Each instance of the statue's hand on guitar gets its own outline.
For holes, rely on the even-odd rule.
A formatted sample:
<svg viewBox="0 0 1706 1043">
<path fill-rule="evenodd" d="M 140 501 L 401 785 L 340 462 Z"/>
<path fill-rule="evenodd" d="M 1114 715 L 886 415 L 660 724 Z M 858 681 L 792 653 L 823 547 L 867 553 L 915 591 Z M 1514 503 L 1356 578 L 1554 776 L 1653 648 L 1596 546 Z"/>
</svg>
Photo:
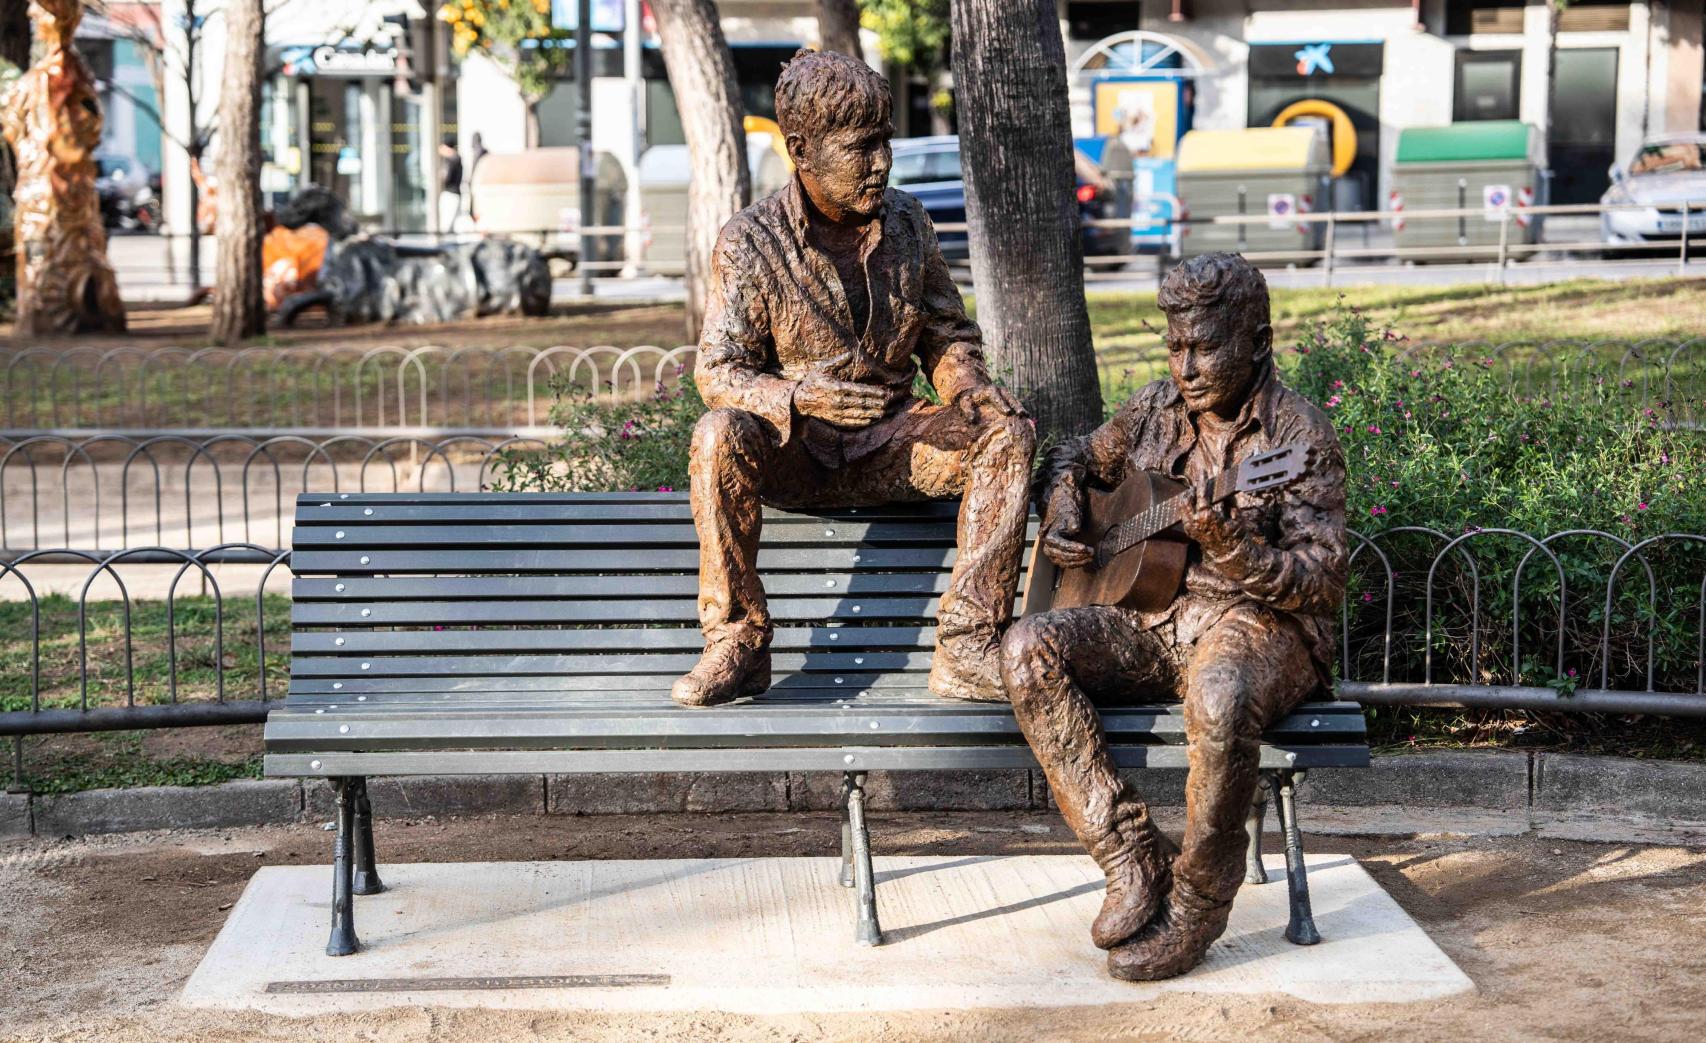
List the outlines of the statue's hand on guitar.
<svg viewBox="0 0 1706 1043">
<path fill-rule="evenodd" d="M 1081 494 L 1069 484 L 1060 484 L 1054 491 L 1045 507 L 1045 515 L 1039 540 L 1042 552 L 1058 567 L 1064 569 L 1084 568 L 1094 560 L 1094 551 L 1092 547 L 1076 539 L 1083 529 L 1083 508 Z"/>
<path fill-rule="evenodd" d="M 1191 504 L 1183 510 L 1180 522 L 1186 536 L 1198 544 L 1206 556 L 1219 559 L 1234 553 L 1242 545 L 1248 542 L 1248 535 L 1229 514 L 1212 499 L 1209 485 L 1194 488 Z"/>
</svg>

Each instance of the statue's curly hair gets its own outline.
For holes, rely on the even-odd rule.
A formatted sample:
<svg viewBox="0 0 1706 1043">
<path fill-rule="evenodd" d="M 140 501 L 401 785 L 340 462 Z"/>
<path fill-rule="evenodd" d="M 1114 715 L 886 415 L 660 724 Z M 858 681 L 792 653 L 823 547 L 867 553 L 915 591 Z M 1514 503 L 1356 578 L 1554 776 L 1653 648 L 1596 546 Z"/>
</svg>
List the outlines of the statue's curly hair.
<svg viewBox="0 0 1706 1043">
<path fill-rule="evenodd" d="M 1157 307 L 1166 314 L 1202 308 L 1217 308 L 1234 312 L 1254 326 L 1269 322 L 1269 291 L 1263 274 L 1242 256 L 1234 253 L 1216 252 L 1192 257 L 1171 270 L 1164 279 L 1157 295 Z"/>
<path fill-rule="evenodd" d="M 888 126 L 892 121 L 892 99 L 888 81 L 861 60 L 836 52 L 800 49 L 783 67 L 775 88 L 775 104 L 778 122 L 784 135 L 797 133 L 813 141 L 832 131 L 851 126 Z"/>
</svg>

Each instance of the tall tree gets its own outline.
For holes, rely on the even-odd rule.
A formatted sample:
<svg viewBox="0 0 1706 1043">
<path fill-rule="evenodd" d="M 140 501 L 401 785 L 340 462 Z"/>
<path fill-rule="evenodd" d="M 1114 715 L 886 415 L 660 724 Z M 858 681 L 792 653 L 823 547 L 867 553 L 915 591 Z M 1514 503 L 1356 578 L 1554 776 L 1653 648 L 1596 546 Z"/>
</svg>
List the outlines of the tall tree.
<svg viewBox="0 0 1706 1043">
<path fill-rule="evenodd" d="M 1089 431 L 1102 421 L 1102 404 L 1084 292 L 1064 49 L 1054 0 L 952 0 L 953 56 L 972 268 L 976 287 L 978 320 L 984 332 L 996 374 L 1013 386 L 1039 424 L 1039 434 L 1072 435 Z"/>
<path fill-rule="evenodd" d="M 820 43 L 824 50 L 842 53 L 859 58 L 863 56 L 859 41 L 860 12 L 857 0 L 817 0 L 817 13 Z"/>
<path fill-rule="evenodd" d="M 212 340 L 229 345 L 264 331 L 266 316 L 262 284 L 262 228 L 260 116 L 265 25 L 262 0 L 231 0 L 226 10 L 226 48 L 220 101 L 219 196 L 217 286 L 213 309 Z"/>
<path fill-rule="evenodd" d="M 950 39 L 950 0 L 861 0 L 863 25 L 877 33 L 879 54 L 891 66 L 922 78 L 928 83 L 931 93 L 932 132 L 945 134 L 951 131 L 950 115 L 953 108 L 953 94 L 945 81 L 944 70 L 947 64 Z"/>
<path fill-rule="evenodd" d="M 751 201 L 751 179 L 747 163 L 742 107 L 732 56 L 722 30 L 714 0 L 651 0 L 668 77 L 673 85 L 693 170 L 688 199 L 686 266 L 688 339 L 696 342 L 702 324 L 706 283 L 717 236 L 724 223 Z"/>
<path fill-rule="evenodd" d="M 28 0 L 0 0 L 0 104 L 18 74 L 29 65 L 31 38 L 31 25 L 28 15 Z M 4 138 L 0 136 L 0 312 L 4 312 L 11 298 L 14 275 L 14 262 L 12 216 L 12 195 L 16 180 L 15 161 Z"/>
<path fill-rule="evenodd" d="M 451 0 L 440 7 L 437 17 L 452 27 L 452 48 L 459 58 L 475 50 L 490 59 L 515 82 L 526 108 L 526 146 L 537 147 L 540 135 L 538 105 L 549 94 L 556 78 L 572 69 L 573 53 L 569 46 L 573 31 L 554 25 L 551 0 Z"/>
</svg>

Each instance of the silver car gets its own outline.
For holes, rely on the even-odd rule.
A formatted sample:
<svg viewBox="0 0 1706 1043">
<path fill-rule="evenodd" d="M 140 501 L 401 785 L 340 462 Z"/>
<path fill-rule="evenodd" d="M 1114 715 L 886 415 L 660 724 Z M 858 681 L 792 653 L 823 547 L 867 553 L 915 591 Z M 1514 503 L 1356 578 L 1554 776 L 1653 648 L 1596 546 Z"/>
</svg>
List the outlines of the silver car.
<svg viewBox="0 0 1706 1043">
<path fill-rule="evenodd" d="M 1684 230 L 1685 203 L 1688 236 L 1706 241 L 1706 132 L 1660 136 L 1646 140 L 1628 164 L 1611 168 L 1612 185 L 1601 199 L 1602 205 L 1619 207 L 1602 212 L 1603 241 L 1616 246 L 1680 241 Z"/>
</svg>

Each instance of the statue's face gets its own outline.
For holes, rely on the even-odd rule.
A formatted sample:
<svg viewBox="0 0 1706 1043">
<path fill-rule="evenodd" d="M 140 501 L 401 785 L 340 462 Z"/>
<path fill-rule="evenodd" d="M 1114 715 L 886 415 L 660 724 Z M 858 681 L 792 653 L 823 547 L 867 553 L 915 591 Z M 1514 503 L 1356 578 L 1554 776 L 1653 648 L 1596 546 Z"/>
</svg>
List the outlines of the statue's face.
<svg viewBox="0 0 1706 1043">
<path fill-rule="evenodd" d="M 1227 418 L 1236 414 L 1243 403 L 1259 367 L 1271 349 L 1271 327 L 1249 321 L 1223 308 L 1193 308 L 1169 314 L 1166 340 L 1170 373 L 1191 412 L 1212 411 Z"/>
<path fill-rule="evenodd" d="M 841 127 L 815 140 L 808 140 L 801 134 L 788 134 L 787 145 L 798 175 L 814 206 L 833 222 L 854 222 L 872 219 L 880 209 L 892 166 L 891 138 L 894 129 L 886 124 L 881 126 Z"/>
</svg>

